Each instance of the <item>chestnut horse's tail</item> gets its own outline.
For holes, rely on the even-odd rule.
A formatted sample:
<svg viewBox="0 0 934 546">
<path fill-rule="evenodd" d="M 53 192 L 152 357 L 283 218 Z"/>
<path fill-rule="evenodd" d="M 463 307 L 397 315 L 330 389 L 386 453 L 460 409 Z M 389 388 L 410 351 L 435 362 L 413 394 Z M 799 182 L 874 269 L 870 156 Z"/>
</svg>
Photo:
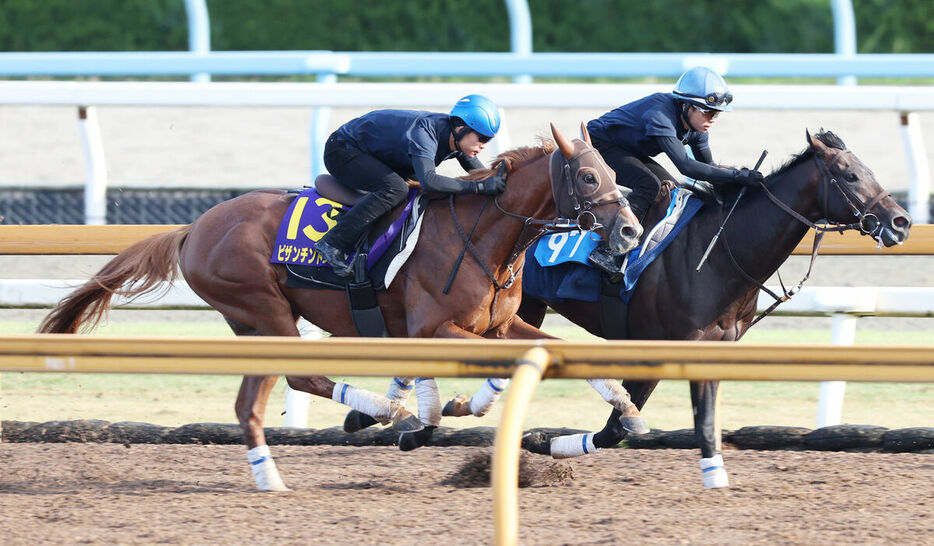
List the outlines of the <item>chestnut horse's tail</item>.
<svg viewBox="0 0 934 546">
<path fill-rule="evenodd" d="M 38 333 L 73 333 L 90 330 L 105 317 L 114 295 L 132 298 L 155 293 L 163 289 L 161 281 L 174 281 L 178 276 L 178 263 L 180 247 L 191 230 L 190 224 L 175 231 L 154 235 L 136 243 L 115 257 L 90 280 L 66 297 L 47 315 L 38 328 Z"/>
</svg>

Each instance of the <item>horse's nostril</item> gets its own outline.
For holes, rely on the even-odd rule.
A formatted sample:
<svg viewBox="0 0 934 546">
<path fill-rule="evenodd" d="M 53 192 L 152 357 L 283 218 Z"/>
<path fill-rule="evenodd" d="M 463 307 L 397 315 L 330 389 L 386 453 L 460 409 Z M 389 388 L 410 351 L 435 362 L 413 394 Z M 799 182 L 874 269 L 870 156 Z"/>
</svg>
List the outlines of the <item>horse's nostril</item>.
<svg viewBox="0 0 934 546">
<path fill-rule="evenodd" d="M 621 235 L 625 238 L 634 238 L 638 235 L 637 231 L 634 227 L 630 226 L 626 226 L 621 229 Z"/>
<path fill-rule="evenodd" d="M 909 219 L 903 216 L 896 216 L 892 221 L 893 226 L 901 229 L 909 227 L 911 223 Z"/>
</svg>

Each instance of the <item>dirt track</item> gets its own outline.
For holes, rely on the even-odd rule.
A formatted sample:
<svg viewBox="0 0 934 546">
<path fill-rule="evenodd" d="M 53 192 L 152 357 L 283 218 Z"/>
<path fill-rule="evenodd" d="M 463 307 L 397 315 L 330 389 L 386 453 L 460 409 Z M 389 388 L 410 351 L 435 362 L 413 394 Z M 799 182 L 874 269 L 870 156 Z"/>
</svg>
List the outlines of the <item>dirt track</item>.
<svg viewBox="0 0 934 546">
<path fill-rule="evenodd" d="M 242 446 L 177 446 L 74 444 L 0 444 L 0 534 L 7 544 L 50 542 L 75 543 L 312 543 L 407 544 L 426 541 L 448 544 L 491 543 L 493 534 L 491 488 L 458 488 L 441 483 L 488 448 L 425 448 L 405 454 L 392 447 L 275 447 L 273 453 L 291 493 L 282 494 L 255 493 Z M 558 484 L 520 489 L 520 539 L 522 544 L 579 544 L 635 542 L 641 544 L 736 544 L 889 543 L 934 544 L 934 487 L 934 457 L 929 454 L 894 454 L 728 451 L 725 455 L 732 482 L 730 490 L 702 490 L 696 454 L 680 451 L 617 450 L 569 462 L 574 478 Z M 551 465 L 553 460 L 535 455 L 533 465 Z"/>
</svg>

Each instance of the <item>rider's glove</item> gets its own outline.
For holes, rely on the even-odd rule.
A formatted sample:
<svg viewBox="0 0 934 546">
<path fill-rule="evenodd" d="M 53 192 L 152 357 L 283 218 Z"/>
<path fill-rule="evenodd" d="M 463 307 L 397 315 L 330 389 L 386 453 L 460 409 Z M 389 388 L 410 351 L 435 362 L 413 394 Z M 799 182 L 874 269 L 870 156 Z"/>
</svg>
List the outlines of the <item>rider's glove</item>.
<svg viewBox="0 0 934 546">
<path fill-rule="evenodd" d="M 733 181 L 736 183 L 746 185 L 759 185 L 764 179 L 762 173 L 757 170 L 750 170 L 746 168 L 733 170 Z"/>
<path fill-rule="evenodd" d="M 478 194 L 491 195 L 499 195 L 505 191 L 506 183 L 506 162 L 502 161 L 495 174 L 487 179 L 475 181 L 474 192 Z"/>
<path fill-rule="evenodd" d="M 488 195 L 498 195 L 505 191 L 506 183 L 506 178 L 497 174 L 483 180 L 475 181 L 474 193 Z"/>
</svg>

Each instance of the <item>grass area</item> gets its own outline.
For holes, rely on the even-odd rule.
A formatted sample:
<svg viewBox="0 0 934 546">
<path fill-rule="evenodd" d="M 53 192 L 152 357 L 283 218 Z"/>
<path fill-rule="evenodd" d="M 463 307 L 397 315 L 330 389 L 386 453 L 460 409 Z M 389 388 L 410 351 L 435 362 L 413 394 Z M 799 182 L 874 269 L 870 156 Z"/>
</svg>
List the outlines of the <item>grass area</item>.
<svg viewBox="0 0 934 546">
<path fill-rule="evenodd" d="M 171 426 L 195 422 L 234 422 L 233 404 L 241 378 L 228 376 L 168 375 L 3 373 L 0 401 L 3 419 L 25 421 L 69 420 L 82 418 L 115 421 L 141 421 Z M 728 382 L 721 384 L 724 428 L 734 429 L 750 425 L 774 425 L 814 427 L 819 384 L 806 382 Z M 843 412 L 844 422 L 879 425 L 894 428 L 934 425 L 934 384 L 849 383 Z M 589 429 L 600 428 L 609 414 L 609 407 L 581 380 L 547 380 L 539 386 L 525 422 L 526 427 L 555 426 Z M 662 381 L 643 412 L 652 427 L 666 430 L 693 427 L 688 386 L 686 381 Z M 223 322 L 160 322 L 128 323 L 115 321 L 104 325 L 94 333 L 102 335 L 201 336 L 232 336 Z M 753 330 L 743 341 L 787 343 L 827 342 L 830 333 L 822 330 L 764 330 Z M 934 334 L 927 332 L 886 332 L 857 330 L 857 344 L 934 344 Z M 312 398 L 309 410 L 309 425 L 318 428 L 340 425 L 347 408 L 324 398 Z M 444 401 L 459 393 L 473 394 L 482 383 L 481 379 L 441 379 L 439 383 Z M 268 404 L 267 425 L 281 425 L 285 381 L 279 381 Z M 483 418 L 446 419 L 445 426 L 497 426 L 503 405 L 499 403 L 491 414 Z M 383 394 L 388 386 L 387 378 L 333 377 L 337 381 L 344 381 Z M 32 333 L 36 324 L 6 321 L 0 323 L 0 332 L 5 334 Z M 573 339 L 593 338 L 575 327 L 552 327 L 549 333 Z"/>
</svg>

